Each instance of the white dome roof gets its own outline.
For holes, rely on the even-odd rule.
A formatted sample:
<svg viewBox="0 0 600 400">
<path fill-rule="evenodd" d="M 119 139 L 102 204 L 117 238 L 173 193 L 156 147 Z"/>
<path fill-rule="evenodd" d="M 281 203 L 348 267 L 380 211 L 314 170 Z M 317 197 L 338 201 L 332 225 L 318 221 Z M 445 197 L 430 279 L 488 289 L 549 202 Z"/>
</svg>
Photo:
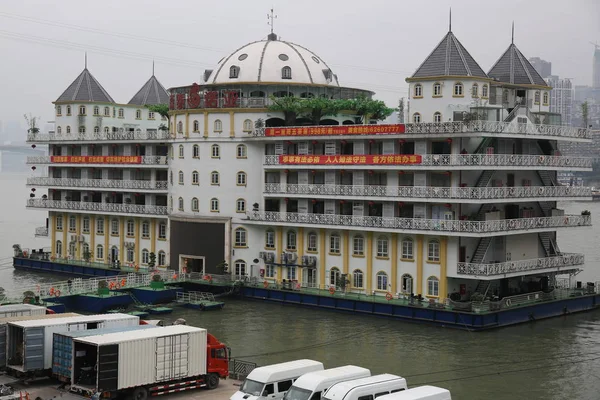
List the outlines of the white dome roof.
<svg viewBox="0 0 600 400">
<path fill-rule="evenodd" d="M 257 82 L 272 83 L 297 83 L 339 86 L 337 78 L 323 60 L 311 51 L 299 45 L 284 41 L 277 40 L 274 34 L 270 39 L 250 43 L 240 48 L 220 61 L 216 69 L 205 73 L 205 82 L 209 84 L 251 83 Z M 283 78 L 283 67 L 289 67 L 291 71 L 291 78 Z M 231 71 L 232 67 L 238 67 L 237 76 Z"/>
</svg>

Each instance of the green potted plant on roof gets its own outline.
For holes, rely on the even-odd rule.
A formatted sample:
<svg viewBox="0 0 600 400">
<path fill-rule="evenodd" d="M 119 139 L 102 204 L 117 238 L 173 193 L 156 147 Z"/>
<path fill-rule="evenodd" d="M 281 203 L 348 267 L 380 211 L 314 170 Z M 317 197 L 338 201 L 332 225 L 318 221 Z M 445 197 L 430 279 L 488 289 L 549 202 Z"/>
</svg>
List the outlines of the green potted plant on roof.
<svg viewBox="0 0 600 400">
<path fill-rule="evenodd" d="M 108 288 L 108 283 L 105 281 L 99 281 L 98 284 L 98 295 L 102 296 L 105 295 L 109 295 L 110 293 L 109 286 Z"/>
<path fill-rule="evenodd" d="M 161 276 L 159 274 L 154 274 L 150 283 L 150 287 L 155 290 L 165 289 L 164 288 L 165 286 Z"/>
<path fill-rule="evenodd" d="M 93 253 L 87 248 L 88 249 L 84 250 L 82 255 L 84 260 L 86 263 L 90 263 L 90 262 L 93 257 Z"/>
<path fill-rule="evenodd" d="M 28 304 L 35 304 L 36 300 L 35 299 L 35 293 L 32 291 L 25 291 L 23 294 L 24 298 L 23 303 Z"/>
<path fill-rule="evenodd" d="M 148 263 L 148 268 L 149 270 L 153 270 L 155 268 L 156 264 L 156 255 L 154 252 L 150 252 L 148 258 L 149 258 Z"/>
</svg>

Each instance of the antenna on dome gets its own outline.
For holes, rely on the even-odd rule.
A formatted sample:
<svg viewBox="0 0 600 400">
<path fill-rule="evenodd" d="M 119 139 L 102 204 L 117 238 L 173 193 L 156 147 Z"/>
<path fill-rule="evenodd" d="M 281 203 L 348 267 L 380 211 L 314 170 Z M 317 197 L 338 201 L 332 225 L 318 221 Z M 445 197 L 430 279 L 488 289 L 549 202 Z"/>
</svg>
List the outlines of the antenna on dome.
<svg viewBox="0 0 600 400">
<path fill-rule="evenodd" d="M 156 75 L 155 74 L 155 63 L 153 59 L 152 68 L 152 76 Z"/>
<path fill-rule="evenodd" d="M 452 13 L 451 8 L 450 6 L 449 15 L 449 32 L 452 32 Z"/>
<path fill-rule="evenodd" d="M 512 23 L 512 29 L 511 44 L 514 44 L 514 20 Z"/>
<path fill-rule="evenodd" d="M 84 61 L 84 68 L 87 69 L 87 52 L 85 52 Z"/>
<path fill-rule="evenodd" d="M 267 16 L 268 20 L 267 24 L 270 26 L 270 34 L 268 35 L 268 39 L 271 40 L 277 40 L 277 36 L 274 32 L 274 20 L 277 19 L 277 15 L 274 14 L 274 10 L 275 9 L 271 8 L 270 12 Z"/>
</svg>

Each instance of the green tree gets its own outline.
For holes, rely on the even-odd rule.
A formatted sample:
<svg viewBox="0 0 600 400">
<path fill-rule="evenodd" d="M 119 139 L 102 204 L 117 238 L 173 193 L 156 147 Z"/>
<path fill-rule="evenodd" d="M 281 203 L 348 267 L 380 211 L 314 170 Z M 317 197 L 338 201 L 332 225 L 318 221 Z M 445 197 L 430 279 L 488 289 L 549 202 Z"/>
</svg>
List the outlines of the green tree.
<svg viewBox="0 0 600 400">
<path fill-rule="evenodd" d="M 387 107 L 383 101 L 370 99 L 365 96 L 362 96 L 355 99 L 347 100 L 341 100 L 340 109 L 354 111 L 361 119 L 361 123 L 366 124 L 370 119 L 382 120 L 391 115 L 395 110 L 395 109 Z"/>
<path fill-rule="evenodd" d="M 284 113 L 285 126 L 294 126 L 299 113 L 302 111 L 301 103 L 301 99 L 292 96 L 278 97 L 271 96 L 270 98 L 273 103 L 268 107 L 269 111 L 280 112 Z"/>
<path fill-rule="evenodd" d="M 160 104 L 156 105 L 147 105 L 146 107 L 151 111 L 157 113 L 168 120 L 169 121 L 170 120 L 169 111 L 169 105 L 165 104 Z"/>
<path fill-rule="evenodd" d="M 89 263 L 90 261 L 93 257 L 93 253 L 89 249 L 84 250 L 83 254 L 82 255 L 85 262 Z"/>
<path fill-rule="evenodd" d="M 148 263 L 148 268 L 153 270 L 156 264 L 156 255 L 154 252 L 150 252 L 148 258 L 149 258 Z"/>
<path fill-rule="evenodd" d="M 340 107 L 342 104 L 338 101 L 320 97 L 314 97 L 312 98 L 305 98 L 300 100 L 301 117 L 302 116 L 310 119 L 313 125 L 319 125 L 323 116 L 336 116 L 340 111 Z"/>
<path fill-rule="evenodd" d="M 581 104 L 582 117 L 583 123 L 583 128 L 588 128 L 589 108 L 589 106 L 587 101 Z"/>
<path fill-rule="evenodd" d="M 39 117 L 35 117 L 30 114 L 29 115 L 25 114 L 24 117 L 27 123 L 28 127 L 27 132 L 33 134 L 37 134 L 40 130 L 38 126 Z"/>
</svg>

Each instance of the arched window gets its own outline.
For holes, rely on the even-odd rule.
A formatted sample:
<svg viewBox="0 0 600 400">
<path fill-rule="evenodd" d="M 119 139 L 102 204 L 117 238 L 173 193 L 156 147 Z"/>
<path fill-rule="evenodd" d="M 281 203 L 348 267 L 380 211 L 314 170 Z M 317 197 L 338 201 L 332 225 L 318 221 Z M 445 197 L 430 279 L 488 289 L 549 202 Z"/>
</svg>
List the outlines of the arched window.
<svg viewBox="0 0 600 400">
<path fill-rule="evenodd" d="M 434 276 L 430 276 L 427 280 L 427 296 L 435 296 L 435 297 L 439 296 L 439 280 L 438 278 Z"/>
<path fill-rule="evenodd" d="M 334 233 L 330 235 L 330 247 L 329 252 L 333 254 L 340 254 L 341 250 L 341 246 L 340 245 L 341 241 L 339 235 L 335 233 Z"/>
<path fill-rule="evenodd" d="M 139 110 L 136 110 L 136 119 L 140 119 L 142 118 L 142 114 L 141 110 L 137 109 Z"/>
<path fill-rule="evenodd" d="M 419 113 L 414 113 L 413 116 L 413 123 L 421 123 L 421 114 Z"/>
<path fill-rule="evenodd" d="M 363 274 L 362 270 L 357 269 L 353 271 L 353 277 L 352 286 L 355 288 L 363 288 Z"/>
<path fill-rule="evenodd" d="M 183 133 L 183 125 L 182 121 L 179 121 L 177 124 L 177 132 L 179 133 Z"/>
<path fill-rule="evenodd" d="M 265 248 L 270 249 L 274 249 L 275 247 L 275 233 L 273 230 L 269 229 L 265 231 Z"/>
<path fill-rule="evenodd" d="M 544 92 L 543 95 L 543 105 L 549 105 L 549 96 L 548 92 Z"/>
<path fill-rule="evenodd" d="M 240 172 L 237 173 L 236 182 L 237 186 L 246 186 L 247 182 L 247 176 L 245 172 L 240 171 Z"/>
<path fill-rule="evenodd" d="M 191 201 L 191 210 L 194 212 L 198 212 L 199 210 L 199 202 L 198 198 L 194 197 Z"/>
<path fill-rule="evenodd" d="M 385 236 L 379 236 L 377 239 L 377 257 L 380 257 L 385 258 L 389 257 L 389 242 L 387 237 Z"/>
<path fill-rule="evenodd" d="M 435 112 L 433 116 L 433 119 L 434 123 L 441 123 L 442 121 L 442 114 L 439 112 Z"/>
<path fill-rule="evenodd" d="M 503 104 L 508 104 L 509 92 L 508 90 L 504 90 L 503 92 L 502 99 Z M 538 101 L 539 103 L 539 98 Z"/>
<path fill-rule="evenodd" d="M 86 132 L 86 127 L 84 126 L 80 126 L 79 129 L 79 134 L 85 134 Z"/>
<path fill-rule="evenodd" d="M 386 272 L 381 271 L 376 274 L 377 282 L 377 290 L 388 290 L 388 276 Z"/>
<path fill-rule="evenodd" d="M 99 108 L 98 106 L 94 106 L 93 109 L 93 114 L 96 116 L 100 114 Z"/>
<path fill-rule="evenodd" d="M 212 171 L 211 174 L 211 185 L 218 185 L 220 184 L 220 180 L 219 173 L 216 171 Z"/>
<path fill-rule="evenodd" d="M 141 262 L 142 264 L 147 265 L 149 262 L 149 252 L 147 249 L 143 249 L 141 255 Z"/>
<path fill-rule="evenodd" d="M 220 158 L 220 146 L 217 144 L 213 144 L 211 147 L 211 157 L 214 158 Z"/>
<path fill-rule="evenodd" d="M 94 134 L 99 134 L 100 132 L 100 127 L 96 126 L 94 128 Z"/>
<path fill-rule="evenodd" d="M 234 230 L 235 236 L 234 246 L 239 247 L 247 247 L 247 230 L 243 228 L 238 228 Z"/>
<path fill-rule="evenodd" d="M 193 158 L 200 158 L 200 156 L 199 145 L 193 145 Z"/>
<path fill-rule="evenodd" d="M 251 120 L 249 119 L 245 119 L 243 125 L 243 131 L 247 132 L 251 132 L 253 129 L 253 124 Z"/>
<path fill-rule="evenodd" d="M 456 97 L 460 97 L 464 96 L 464 88 L 462 83 L 460 82 L 456 82 L 454 85 L 453 96 Z"/>
<path fill-rule="evenodd" d="M 245 213 L 246 211 L 246 201 L 243 199 L 237 199 L 236 204 L 236 212 L 239 213 Z"/>
<path fill-rule="evenodd" d="M 442 95 L 442 87 L 440 82 L 435 82 L 433 85 L 433 96 L 436 97 L 441 97 Z"/>
<path fill-rule="evenodd" d="M 88 216 L 84 216 L 82 220 L 82 233 L 86 234 L 90 233 L 90 217 Z"/>
<path fill-rule="evenodd" d="M 104 258 L 104 247 L 101 245 L 97 245 L 96 248 L 96 259 L 99 260 L 103 260 Z"/>
<path fill-rule="evenodd" d="M 179 211 L 184 211 L 184 201 L 182 197 L 179 197 L 178 200 L 178 207 Z"/>
<path fill-rule="evenodd" d="M 160 223 L 159 224 L 159 228 L 158 235 L 159 239 L 166 239 L 167 235 L 167 224 L 166 222 L 162 222 Z"/>
<path fill-rule="evenodd" d="M 71 107 L 69 104 L 66 108 L 67 116 L 70 116 L 71 114 Z"/>
<path fill-rule="evenodd" d="M 419 98 L 423 96 L 422 84 L 416 84 L 414 87 L 414 96 L 415 98 Z"/>
<path fill-rule="evenodd" d="M 179 145 L 178 150 L 178 157 L 180 158 L 184 158 L 184 147 L 183 145 Z"/>
<path fill-rule="evenodd" d="M 158 265 L 161 266 L 165 266 L 166 264 L 166 254 L 165 252 L 161 250 L 158 254 Z"/>
<path fill-rule="evenodd" d="M 104 116 L 110 116 L 110 107 L 104 107 Z"/>
<path fill-rule="evenodd" d="M 62 241 L 58 240 L 56 242 L 55 254 L 56 252 L 56 257 L 61 258 L 62 258 L 63 252 Z"/>
<path fill-rule="evenodd" d="M 534 96 L 534 100 L 535 104 L 539 104 L 540 102 L 540 91 L 536 91 Z"/>
<path fill-rule="evenodd" d="M 133 220 L 127 220 L 126 227 L 126 235 L 130 237 L 133 237 L 135 233 L 135 224 Z"/>
<path fill-rule="evenodd" d="M 240 69 L 238 66 L 232 65 L 230 68 L 230 72 L 229 77 L 232 78 L 238 78 L 239 76 Z"/>
<path fill-rule="evenodd" d="M 121 108 L 118 111 L 118 117 L 120 118 L 124 118 L 124 110 L 125 109 Z"/>
<path fill-rule="evenodd" d="M 242 260 L 236 260 L 234 263 L 236 277 L 244 277 L 246 274 L 246 262 Z"/>
<path fill-rule="evenodd" d="M 307 236 L 307 251 L 312 252 L 317 252 L 318 246 L 318 237 L 316 232 L 309 232 Z"/>
<path fill-rule="evenodd" d="M 194 120 L 193 123 L 193 132 L 199 132 L 199 122 L 198 120 Z"/>
<path fill-rule="evenodd" d="M 289 250 L 296 250 L 297 246 L 297 235 L 295 231 L 291 230 L 288 230 L 286 236 L 286 249 Z"/>
<path fill-rule="evenodd" d="M 409 274 L 403 274 L 401 278 L 401 290 L 403 293 L 407 293 L 409 294 L 414 293 L 413 290 L 413 280 L 411 275 Z"/>
<path fill-rule="evenodd" d="M 474 83 L 472 86 L 471 94 L 473 98 L 475 98 L 479 96 L 479 87 L 477 83 Z"/>
<path fill-rule="evenodd" d="M 127 262 L 132 263 L 134 260 L 135 253 L 133 248 L 127 248 L 126 255 L 126 260 Z"/>
<path fill-rule="evenodd" d="M 217 132 L 222 132 L 222 121 L 218 119 L 214 121 L 214 131 Z"/>
<path fill-rule="evenodd" d="M 57 134 L 60 135 L 62 134 L 62 129 L 59 125 L 57 128 Z"/>
<path fill-rule="evenodd" d="M 246 145 L 242 144 L 238 144 L 236 150 L 236 154 L 237 158 L 247 158 L 247 149 Z"/>
<path fill-rule="evenodd" d="M 104 133 L 107 134 L 111 133 L 110 132 L 110 128 L 109 127 L 105 127 L 104 129 Z"/>
<path fill-rule="evenodd" d="M 150 225 L 149 221 L 145 220 L 142 223 L 142 238 L 146 239 L 150 238 Z"/>
<path fill-rule="evenodd" d="M 484 98 L 488 98 L 488 85 L 486 84 L 485 83 L 482 87 L 482 97 Z"/>
<path fill-rule="evenodd" d="M 292 71 L 290 67 L 288 66 L 284 66 L 282 69 L 282 79 L 292 79 Z"/>
<path fill-rule="evenodd" d="M 413 239 L 409 238 L 404 238 L 402 242 L 401 258 L 405 260 L 413 260 L 414 258 L 414 244 Z"/>
<path fill-rule="evenodd" d="M 62 108 L 59 104 L 57 107 L 56 105 L 56 114 L 57 116 L 61 116 L 62 114 Z"/>
<path fill-rule="evenodd" d="M 80 105 L 79 108 L 79 115 L 86 115 L 86 107 L 82 105 Z"/>
<path fill-rule="evenodd" d="M 360 235 L 355 235 L 353 238 L 353 255 L 356 256 L 363 256 L 364 254 L 364 237 Z"/>
<path fill-rule="evenodd" d="M 76 230 L 76 217 L 73 215 L 72 214 L 69 218 L 69 232 L 75 232 Z"/>
<path fill-rule="evenodd" d="M 428 258 L 427 258 L 429 262 L 439 262 L 440 260 L 440 245 L 439 241 L 435 240 L 430 240 L 428 243 Z"/>
<path fill-rule="evenodd" d="M 66 133 L 69 134 L 71 133 L 71 128 L 72 127 L 68 126 L 66 128 Z"/>
<path fill-rule="evenodd" d="M 210 201 L 210 211 L 213 212 L 219 212 L 219 200 L 216 198 L 212 198 Z"/>
<path fill-rule="evenodd" d="M 197 171 L 193 171 L 192 174 L 192 184 L 194 185 L 198 185 L 199 183 L 199 173 Z"/>
<path fill-rule="evenodd" d="M 333 286 L 337 287 L 339 283 L 341 276 L 340 270 L 336 267 L 331 267 L 329 275 L 330 285 Z"/>
<path fill-rule="evenodd" d="M 178 182 L 180 185 L 184 185 L 184 173 L 183 171 L 179 171 L 178 176 Z"/>
</svg>

